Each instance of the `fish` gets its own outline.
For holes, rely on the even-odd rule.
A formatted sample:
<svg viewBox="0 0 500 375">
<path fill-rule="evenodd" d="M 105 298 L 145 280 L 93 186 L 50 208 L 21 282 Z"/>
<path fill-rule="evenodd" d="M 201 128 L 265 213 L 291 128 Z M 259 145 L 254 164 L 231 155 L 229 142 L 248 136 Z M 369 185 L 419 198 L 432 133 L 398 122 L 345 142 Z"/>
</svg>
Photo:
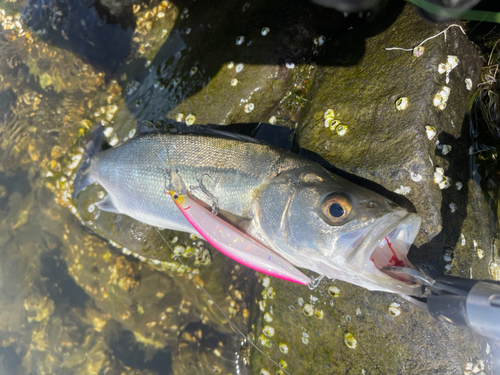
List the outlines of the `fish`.
<svg viewBox="0 0 500 375">
<path fill-rule="evenodd" d="M 207 208 L 217 206 L 217 216 L 227 223 L 229 228 L 242 232 L 294 266 L 314 272 L 321 276 L 344 281 L 370 290 L 412 295 L 418 295 L 420 286 L 393 276 L 383 270 L 386 266 L 415 267 L 407 260 L 407 254 L 420 228 L 421 219 L 418 214 L 409 212 L 381 195 L 353 183 L 327 170 L 318 164 L 297 154 L 245 136 L 219 131 L 206 131 L 199 133 L 142 134 L 116 147 L 98 151 L 94 141 L 85 146 L 86 154 L 74 182 L 74 197 L 89 184 L 99 183 L 108 194 L 95 205 L 101 210 L 129 216 L 147 225 L 200 235 L 171 198 L 169 185 L 173 170 L 196 200 Z"/>
</svg>

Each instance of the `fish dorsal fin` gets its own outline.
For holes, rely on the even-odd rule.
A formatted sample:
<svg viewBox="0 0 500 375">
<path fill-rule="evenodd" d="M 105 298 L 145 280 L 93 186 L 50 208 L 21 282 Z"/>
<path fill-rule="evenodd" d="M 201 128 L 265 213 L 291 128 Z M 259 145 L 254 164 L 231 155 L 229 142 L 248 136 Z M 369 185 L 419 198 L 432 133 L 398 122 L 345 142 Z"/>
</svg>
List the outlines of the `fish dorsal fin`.
<svg viewBox="0 0 500 375">
<path fill-rule="evenodd" d="M 96 205 L 99 209 L 99 210 L 107 212 L 116 213 L 118 214 L 121 213 L 119 209 L 115 206 L 111 199 L 110 195 L 108 194 L 105 198 L 100 201 L 96 203 Z"/>
<path fill-rule="evenodd" d="M 196 134 L 215 137 L 220 138 L 230 139 L 238 141 L 246 142 L 250 143 L 263 144 L 264 142 L 251 137 L 246 135 L 238 134 L 216 129 L 208 128 L 199 128 L 190 134 Z"/>
</svg>

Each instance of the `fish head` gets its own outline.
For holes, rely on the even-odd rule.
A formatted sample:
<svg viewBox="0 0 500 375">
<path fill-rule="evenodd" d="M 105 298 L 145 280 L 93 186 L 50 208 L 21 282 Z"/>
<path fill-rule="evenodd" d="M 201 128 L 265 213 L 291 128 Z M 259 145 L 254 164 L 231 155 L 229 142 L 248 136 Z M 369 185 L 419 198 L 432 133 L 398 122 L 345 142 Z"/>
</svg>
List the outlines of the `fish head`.
<svg viewBox="0 0 500 375">
<path fill-rule="evenodd" d="M 421 286 L 393 278 L 380 270 L 385 266 L 413 267 L 406 257 L 409 249 L 420 228 L 421 219 L 418 215 L 407 211 L 381 195 L 350 182 L 321 168 L 309 168 L 299 173 L 295 172 L 270 182 L 260 193 L 258 197 L 259 231 L 270 246 L 296 266 L 309 269 L 331 278 L 335 278 L 373 290 L 377 290 L 408 294 L 415 294 Z"/>
</svg>

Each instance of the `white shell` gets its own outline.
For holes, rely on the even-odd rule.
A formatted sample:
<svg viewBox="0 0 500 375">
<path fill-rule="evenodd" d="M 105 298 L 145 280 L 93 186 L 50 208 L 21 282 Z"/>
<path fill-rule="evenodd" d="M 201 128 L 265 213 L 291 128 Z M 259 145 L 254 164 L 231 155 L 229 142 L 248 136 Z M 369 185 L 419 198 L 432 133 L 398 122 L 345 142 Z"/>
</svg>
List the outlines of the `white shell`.
<svg viewBox="0 0 500 375">
<path fill-rule="evenodd" d="M 470 78 L 466 78 L 465 81 L 466 87 L 468 91 L 469 89 L 469 92 L 472 88 L 472 80 Z"/>
<path fill-rule="evenodd" d="M 245 109 L 244 109 L 246 113 L 249 113 L 253 111 L 254 109 L 254 105 L 253 103 L 249 103 L 245 105 Z"/>
<path fill-rule="evenodd" d="M 412 172 L 411 172 L 410 176 L 413 181 L 418 182 L 422 180 L 422 178 L 421 174 L 416 174 Z"/>
<path fill-rule="evenodd" d="M 443 155 L 447 155 L 452 149 L 452 146 L 448 145 L 442 145 L 442 153 Z"/>
<path fill-rule="evenodd" d="M 426 133 L 429 140 L 432 140 L 436 134 L 437 133 L 435 128 L 432 126 L 426 126 Z"/>
<path fill-rule="evenodd" d="M 399 194 L 404 195 L 408 194 L 411 190 L 411 188 L 410 187 L 406 187 L 402 185 L 394 191 L 395 193 Z"/>
<path fill-rule="evenodd" d="M 448 55 L 447 60 L 447 65 L 448 63 L 451 68 L 450 71 L 456 67 L 458 65 L 459 61 L 458 57 L 453 55 Z"/>
</svg>

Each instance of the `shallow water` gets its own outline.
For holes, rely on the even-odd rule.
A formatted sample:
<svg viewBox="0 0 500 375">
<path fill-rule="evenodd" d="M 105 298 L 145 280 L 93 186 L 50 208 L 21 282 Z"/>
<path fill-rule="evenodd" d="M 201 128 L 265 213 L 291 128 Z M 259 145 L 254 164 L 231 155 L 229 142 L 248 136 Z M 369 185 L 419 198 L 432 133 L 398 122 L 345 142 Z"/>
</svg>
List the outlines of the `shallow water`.
<svg viewBox="0 0 500 375">
<path fill-rule="evenodd" d="M 369 28 L 370 14 L 346 16 L 299 1 L 284 8 L 282 3 L 227 2 L 226 6 L 186 2 L 121 3 L 107 2 L 82 9 L 77 1 L 22 2 L 1 2 L 0 79 L 1 150 L 0 183 L 0 373 L 207 374 L 275 373 L 279 369 L 236 334 L 198 283 L 202 285 L 237 326 L 291 374 L 320 373 L 454 373 L 466 371 L 491 373 L 492 343 L 465 330 L 433 321 L 428 314 L 392 294 L 374 293 L 336 281 L 322 280 L 315 290 L 265 277 L 236 264 L 187 234 L 161 231 L 182 262 L 178 261 L 155 230 L 124 216 L 100 212 L 93 204 L 102 198 L 102 189 L 96 185 L 85 190 L 77 201 L 71 200 L 71 182 L 82 156 L 81 141 L 94 122 L 105 126 L 108 144 L 114 146 L 135 135 L 136 121 L 150 121 L 159 125 L 195 122 L 201 124 L 269 121 L 294 127 L 305 117 L 301 111 L 311 105 L 311 77 L 319 67 L 351 67 L 363 61 L 367 40 L 385 32 L 400 17 L 419 20 L 399 4 Z M 496 233 L 495 221 L 488 221 L 489 227 L 476 237 L 486 260 L 474 259 L 474 277 L 492 277 L 486 259 L 494 264 L 495 250 L 490 251 L 489 232 Z M 363 26 L 350 45 L 333 39 L 333 35 L 349 36 L 349 28 Z M 469 274 L 468 259 L 458 257 L 452 271 Z M 304 140 L 311 143 L 317 131 L 300 128 Z M 488 219 L 494 215 L 479 197 L 477 203 Z M 315 142 L 318 148 L 337 142 L 323 137 Z M 313 105 L 332 105 L 318 94 Z M 326 50 L 320 37 L 325 35 L 331 46 Z M 401 204 L 408 204 L 412 199 L 401 198 Z M 283 8 L 288 13 L 275 16 Z"/>
</svg>

